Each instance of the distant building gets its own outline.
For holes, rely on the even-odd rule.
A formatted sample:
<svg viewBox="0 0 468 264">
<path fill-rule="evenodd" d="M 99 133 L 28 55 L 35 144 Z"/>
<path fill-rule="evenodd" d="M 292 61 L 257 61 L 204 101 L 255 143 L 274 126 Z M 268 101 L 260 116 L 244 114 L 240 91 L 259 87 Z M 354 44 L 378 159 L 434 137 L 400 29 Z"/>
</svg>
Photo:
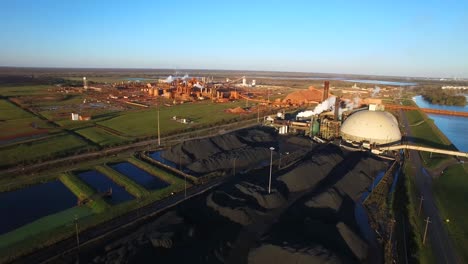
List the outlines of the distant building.
<svg viewBox="0 0 468 264">
<path fill-rule="evenodd" d="M 79 114 L 77 113 L 71 113 L 71 117 L 72 121 L 78 121 L 79 119 Z"/>
<path fill-rule="evenodd" d="M 464 90 L 468 89 L 468 86 L 443 86 L 440 88 L 444 89 L 457 90 Z"/>
</svg>

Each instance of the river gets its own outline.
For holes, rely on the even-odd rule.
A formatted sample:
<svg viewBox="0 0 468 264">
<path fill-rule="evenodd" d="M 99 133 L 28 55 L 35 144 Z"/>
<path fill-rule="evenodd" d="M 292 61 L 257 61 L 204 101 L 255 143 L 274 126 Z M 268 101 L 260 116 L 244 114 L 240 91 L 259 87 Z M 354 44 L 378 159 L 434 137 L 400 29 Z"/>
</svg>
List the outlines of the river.
<svg viewBox="0 0 468 264">
<path fill-rule="evenodd" d="M 467 134 L 468 130 L 468 118 L 464 117 L 459 117 L 438 115 L 428 114 L 429 117 L 434 120 L 435 123 L 438 127 L 457 148 L 461 151 L 468 152 L 468 138 Z M 424 100 L 421 95 L 413 97 L 413 99 L 419 107 L 424 108 L 438 109 L 455 111 L 468 112 L 468 106 L 448 106 L 432 104 Z"/>
<path fill-rule="evenodd" d="M 415 82 L 392 81 L 388 80 L 388 81 L 384 80 L 358 79 L 351 79 L 340 77 L 279 77 L 261 76 L 256 77 L 259 78 L 271 79 L 282 80 L 316 80 L 341 81 L 355 83 L 362 83 L 379 85 L 400 86 L 414 86 L 418 84 Z"/>
</svg>

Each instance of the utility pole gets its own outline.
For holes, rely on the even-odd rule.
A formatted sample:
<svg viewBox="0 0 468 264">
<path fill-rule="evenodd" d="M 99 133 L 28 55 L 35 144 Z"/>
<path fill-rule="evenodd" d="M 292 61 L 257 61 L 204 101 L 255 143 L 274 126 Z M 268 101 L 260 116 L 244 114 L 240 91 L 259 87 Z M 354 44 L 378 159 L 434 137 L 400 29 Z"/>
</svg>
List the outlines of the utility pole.
<svg viewBox="0 0 468 264">
<path fill-rule="evenodd" d="M 79 263 L 79 259 L 80 243 L 79 238 L 78 221 L 78 217 L 79 216 L 75 215 L 75 220 L 74 218 L 75 226 L 76 235 L 77 247 L 77 263 Z"/>
<path fill-rule="evenodd" d="M 431 218 L 427 217 L 426 220 L 424 220 L 426 223 L 424 234 L 423 239 L 423 245 L 425 245 L 425 244 L 427 233 L 429 223 L 431 223 L 431 221 L 429 219 Z"/>
<path fill-rule="evenodd" d="M 234 157 L 233 164 L 234 162 L 233 166 L 234 164 L 233 169 L 233 176 L 237 175 L 236 174 L 236 161 L 238 157 L 236 157 L 238 156 Z"/>
<path fill-rule="evenodd" d="M 420 202 L 418 211 L 418 215 L 419 217 L 421 212 L 422 206 L 422 204 L 424 200 L 423 196 L 421 194 L 420 198 Z"/>
<path fill-rule="evenodd" d="M 282 169 L 281 168 L 281 159 L 282 155 L 280 151 L 279 153 L 279 157 L 278 170 Z"/>
<path fill-rule="evenodd" d="M 160 114 L 159 116 L 160 108 L 160 100 L 158 100 L 157 115 L 157 120 L 158 136 L 158 146 L 160 146 Z M 159 93 L 158 91 L 158 95 L 159 97 Z"/>
<path fill-rule="evenodd" d="M 186 174 L 182 172 L 181 165 L 181 155 L 179 152 L 179 171 L 184 174 L 184 199 L 186 199 L 187 195 L 186 179 Z"/>
<path fill-rule="evenodd" d="M 274 149 L 275 149 L 274 147 L 270 147 L 271 156 L 270 159 L 270 170 L 269 179 L 268 194 L 272 193 L 271 192 L 271 185 L 272 169 L 272 154 Z"/>
<path fill-rule="evenodd" d="M 390 243 L 392 242 L 392 237 L 394 229 L 394 226 L 396 222 L 396 220 L 392 218 L 390 221 L 391 223 L 391 227 L 389 239 Z"/>
<path fill-rule="evenodd" d="M 259 111 L 260 105 L 258 102 L 257 107 L 257 123 L 261 122 L 259 120 Z"/>
</svg>

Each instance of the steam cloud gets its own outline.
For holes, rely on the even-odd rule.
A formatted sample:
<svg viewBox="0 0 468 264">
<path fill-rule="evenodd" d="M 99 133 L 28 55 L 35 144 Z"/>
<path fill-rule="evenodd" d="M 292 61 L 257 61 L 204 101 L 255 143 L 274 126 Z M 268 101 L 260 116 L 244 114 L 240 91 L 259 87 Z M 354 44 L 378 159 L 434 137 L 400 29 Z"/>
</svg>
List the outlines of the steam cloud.
<svg viewBox="0 0 468 264">
<path fill-rule="evenodd" d="M 299 117 L 305 117 L 303 118 L 309 117 L 313 115 L 317 115 L 327 110 L 334 110 L 334 106 L 336 99 L 336 97 L 335 96 L 331 96 L 321 103 L 315 107 L 313 111 L 309 110 L 307 111 L 301 112 L 296 116 Z"/>
<path fill-rule="evenodd" d="M 329 98 L 318 105 L 312 110 L 305 111 L 298 113 L 297 117 L 300 118 L 305 118 L 320 114 L 325 111 L 329 110 L 334 111 L 335 105 L 337 98 L 334 96 L 329 97 Z M 355 97 L 352 101 L 348 99 L 344 100 L 344 106 L 346 107 L 340 107 L 339 110 L 339 115 L 340 117 L 342 113 L 347 110 L 351 110 L 360 106 L 360 99 L 359 97 Z"/>
<path fill-rule="evenodd" d="M 193 85 L 195 86 L 194 87 L 201 89 L 200 90 L 204 88 L 204 86 L 203 86 L 198 83 L 197 83 Z"/>
<path fill-rule="evenodd" d="M 375 87 L 372 92 L 372 97 L 375 97 L 380 91 L 380 87 L 376 86 Z"/>
<path fill-rule="evenodd" d="M 166 84 L 167 83 L 170 83 L 177 79 L 179 77 L 174 77 L 171 75 L 169 76 L 165 79 Z M 189 76 L 190 75 L 186 74 L 182 77 L 180 77 L 180 79 L 185 80 L 189 78 Z M 176 74 L 177 76 L 177 73 Z"/>
<path fill-rule="evenodd" d="M 171 75 L 169 76 L 165 79 L 166 84 L 167 83 L 170 83 L 174 81 L 174 79 Z"/>
</svg>

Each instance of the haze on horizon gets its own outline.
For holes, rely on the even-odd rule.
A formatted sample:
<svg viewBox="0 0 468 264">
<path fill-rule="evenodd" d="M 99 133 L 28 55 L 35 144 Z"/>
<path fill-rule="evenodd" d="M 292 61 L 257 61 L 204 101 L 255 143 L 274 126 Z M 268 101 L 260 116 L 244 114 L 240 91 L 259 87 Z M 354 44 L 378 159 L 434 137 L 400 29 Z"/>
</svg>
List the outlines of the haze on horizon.
<svg viewBox="0 0 468 264">
<path fill-rule="evenodd" d="M 381 3 L 376 1 L 228 1 L 91 1 L 35 1 L 18 0 L 3 2 L 0 27 L 1 33 L 0 66 L 30 67 L 115 68 L 213 69 L 318 72 L 357 74 L 432 77 L 468 77 L 468 1 L 386 1 Z"/>
</svg>

